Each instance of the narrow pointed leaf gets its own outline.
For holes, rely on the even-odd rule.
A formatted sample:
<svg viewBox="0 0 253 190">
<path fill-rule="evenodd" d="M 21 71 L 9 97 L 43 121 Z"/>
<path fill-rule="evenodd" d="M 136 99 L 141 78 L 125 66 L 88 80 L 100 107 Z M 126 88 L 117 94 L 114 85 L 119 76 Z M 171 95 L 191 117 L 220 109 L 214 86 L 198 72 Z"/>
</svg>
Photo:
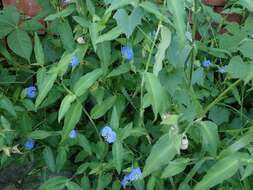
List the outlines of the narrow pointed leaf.
<svg viewBox="0 0 253 190">
<path fill-rule="evenodd" d="M 86 93 L 86 92 L 96 81 L 103 73 L 102 69 L 96 69 L 92 71 L 83 76 L 78 80 L 74 86 L 74 92 L 76 96 L 81 96 Z"/>
</svg>

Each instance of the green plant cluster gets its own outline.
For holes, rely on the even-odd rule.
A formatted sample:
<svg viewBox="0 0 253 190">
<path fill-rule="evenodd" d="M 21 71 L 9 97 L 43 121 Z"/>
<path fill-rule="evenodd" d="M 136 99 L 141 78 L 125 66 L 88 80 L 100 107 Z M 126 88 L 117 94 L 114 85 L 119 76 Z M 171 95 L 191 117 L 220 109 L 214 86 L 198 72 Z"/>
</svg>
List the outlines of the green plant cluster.
<svg viewBox="0 0 253 190">
<path fill-rule="evenodd" d="M 139 190 L 205 190 L 209 189 L 230 190 L 253 190 L 252 174 L 253 170 L 253 106 L 252 102 L 253 56 L 253 4 L 251 0 L 229 0 L 223 11 L 225 16 L 214 12 L 212 8 L 203 4 L 200 0 L 165 0 L 161 1 L 141 0 L 75 0 L 71 1 L 45 0 L 37 0 L 42 10 L 34 17 L 28 18 L 12 6 L 7 6 L 0 10 L 0 190 L 13 184 L 16 189 L 25 190 L 39 189 L 44 190 L 104 190 L 134 189 Z M 242 18 L 240 22 L 227 22 L 225 14 L 239 14 Z"/>
</svg>

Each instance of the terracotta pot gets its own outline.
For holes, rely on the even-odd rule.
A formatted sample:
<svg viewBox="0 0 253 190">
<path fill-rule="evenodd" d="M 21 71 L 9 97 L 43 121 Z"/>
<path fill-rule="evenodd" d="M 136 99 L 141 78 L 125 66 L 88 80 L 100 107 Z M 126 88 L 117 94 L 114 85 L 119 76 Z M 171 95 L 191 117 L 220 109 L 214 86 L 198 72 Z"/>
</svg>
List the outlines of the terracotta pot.
<svg viewBox="0 0 253 190">
<path fill-rule="evenodd" d="M 33 17 L 34 16 L 40 11 L 40 7 L 37 3 L 36 0 L 2 0 L 4 6 L 10 5 L 14 5 L 22 12 L 26 15 L 29 16 Z"/>
<path fill-rule="evenodd" d="M 206 4 L 206 5 L 217 6 L 224 6 L 226 2 L 226 0 L 202 0 L 202 2 Z"/>
</svg>

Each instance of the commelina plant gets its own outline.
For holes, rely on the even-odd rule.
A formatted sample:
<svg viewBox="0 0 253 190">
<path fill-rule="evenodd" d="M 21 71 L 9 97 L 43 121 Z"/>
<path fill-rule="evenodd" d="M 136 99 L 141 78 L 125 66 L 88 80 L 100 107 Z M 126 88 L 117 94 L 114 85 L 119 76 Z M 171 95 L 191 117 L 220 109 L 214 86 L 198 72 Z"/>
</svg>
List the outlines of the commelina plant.
<svg viewBox="0 0 253 190">
<path fill-rule="evenodd" d="M 214 12 L 213 8 L 198 0 L 72 0 L 68 1 L 48 0 L 37 0 L 40 10 L 36 16 L 28 17 L 13 6 L 5 6 L 0 11 L 0 190 L 11 186 L 21 190 L 62 190 L 118 190 L 122 189 L 151 190 L 205 190 L 209 189 L 230 190 L 253 190 L 253 105 L 252 101 L 253 57 L 253 2 L 249 0 L 232 0 L 227 2 L 221 13 Z M 232 13 L 240 16 L 240 21 L 230 23 L 227 19 Z"/>
</svg>

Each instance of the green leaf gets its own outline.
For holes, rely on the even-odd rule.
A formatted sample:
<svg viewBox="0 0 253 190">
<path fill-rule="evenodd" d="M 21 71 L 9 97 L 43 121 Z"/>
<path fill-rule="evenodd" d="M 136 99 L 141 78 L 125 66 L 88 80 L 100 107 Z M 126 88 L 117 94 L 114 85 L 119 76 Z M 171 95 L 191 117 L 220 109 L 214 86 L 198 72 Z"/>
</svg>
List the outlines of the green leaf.
<svg viewBox="0 0 253 190">
<path fill-rule="evenodd" d="M 103 73 L 107 73 L 108 68 L 111 64 L 111 44 L 108 40 L 107 42 L 103 42 L 98 44 L 97 47 L 97 54 L 101 62 L 101 68 L 103 69 Z"/>
<path fill-rule="evenodd" d="M 74 92 L 76 96 L 81 96 L 86 93 L 86 92 L 99 78 L 103 73 L 102 69 L 96 69 L 92 71 L 83 76 L 78 80 L 74 86 Z"/>
<path fill-rule="evenodd" d="M 160 82 L 156 76 L 154 74 L 150 73 L 145 73 L 144 77 L 145 81 L 146 90 L 148 91 L 148 95 L 149 97 L 150 103 L 152 106 L 155 117 L 156 118 L 158 113 L 162 111 L 162 107 L 165 100 L 166 101 L 165 93 L 163 88 L 160 83 Z"/>
<path fill-rule="evenodd" d="M 79 16 L 73 16 L 73 19 L 80 25 L 84 28 L 89 28 L 89 27 L 91 24 L 86 18 Z"/>
<path fill-rule="evenodd" d="M 61 103 L 58 115 L 58 122 L 62 121 L 61 120 L 67 112 L 68 111 L 70 107 L 72 102 L 75 101 L 76 97 L 75 95 L 69 94 L 66 96 L 65 96 Z"/>
<path fill-rule="evenodd" d="M 57 172 L 60 172 L 63 168 L 67 159 L 67 152 L 65 147 L 60 146 L 58 149 L 58 153 L 56 159 L 56 168 Z"/>
<path fill-rule="evenodd" d="M 28 138 L 35 139 L 44 139 L 52 135 L 52 132 L 41 130 L 35 130 L 37 131 L 33 131 L 27 135 Z"/>
<path fill-rule="evenodd" d="M 217 156 L 217 150 L 219 143 L 218 129 L 216 124 L 212 122 L 208 121 L 203 121 L 199 127 L 200 131 L 202 135 L 203 143 L 206 150 L 208 151 L 210 155 L 214 157 Z"/>
<path fill-rule="evenodd" d="M 134 30 L 136 27 L 137 26 L 141 24 L 141 20 L 143 16 L 144 15 L 142 10 L 138 7 L 134 9 L 130 15 L 128 15 L 126 11 L 123 9 L 118 9 L 113 18 L 117 21 L 117 24 L 121 29 L 124 34 L 126 34 L 127 38 L 129 38 L 132 34 Z"/>
<path fill-rule="evenodd" d="M 163 63 L 163 59 L 164 61 L 166 51 L 169 46 L 171 42 L 171 32 L 167 27 L 163 26 L 162 25 L 161 32 L 161 38 L 155 58 L 155 63 L 153 69 L 153 71 L 154 75 L 158 76 L 159 72 L 162 70 L 163 66 L 162 61 Z"/>
<path fill-rule="evenodd" d="M 119 117 L 117 109 L 116 105 L 115 107 L 114 105 L 111 117 L 110 124 L 111 125 L 113 129 L 118 129 L 119 127 Z"/>
<path fill-rule="evenodd" d="M 218 125 L 219 125 L 225 122 L 229 122 L 229 118 L 230 112 L 225 108 L 216 106 L 214 107 L 210 110 L 210 111 L 208 115 L 208 118 L 213 121 Z"/>
<path fill-rule="evenodd" d="M 95 12 L 95 8 L 91 0 L 86 0 L 86 2 L 87 8 L 90 14 L 94 17 L 96 13 Z"/>
<path fill-rule="evenodd" d="M 181 158 L 177 159 L 173 161 L 172 160 L 164 170 L 162 174 L 161 178 L 168 178 L 172 176 L 176 175 L 182 172 L 186 167 L 188 165 L 189 159 L 184 158 Z"/>
<path fill-rule="evenodd" d="M 179 151 L 181 142 L 181 136 L 177 134 L 176 130 L 171 130 L 169 133 L 162 136 L 159 139 L 153 146 L 151 150 L 151 152 L 146 161 L 145 166 L 143 172 L 143 177 L 147 176 L 153 172 L 160 169 L 164 166 L 169 163 L 170 159 L 171 161 Z"/>
<path fill-rule="evenodd" d="M 89 155 L 93 155 L 92 154 L 91 146 L 87 138 L 82 134 L 78 134 L 78 143 Z"/>
<path fill-rule="evenodd" d="M 99 32 L 98 27 L 99 27 L 97 23 L 92 23 L 90 24 L 89 25 L 89 32 L 92 44 L 95 51 L 96 51 L 97 47 L 96 46 L 96 42 L 98 38 L 98 30 Z"/>
<path fill-rule="evenodd" d="M 232 154 L 240 150 L 245 147 L 251 143 L 252 143 L 253 135 L 253 131 L 248 131 L 250 132 L 245 133 L 241 138 L 236 141 L 231 145 L 222 151 L 221 154 L 222 155 Z"/>
<path fill-rule="evenodd" d="M 30 31 L 34 31 L 43 30 L 43 26 L 44 27 L 38 20 L 32 19 L 30 20 L 26 20 L 22 23 L 21 27 L 24 31 L 25 30 L 29 32 Z"/>
<path fill-rule="evenodd" d="M 156 178 L 153 176 L 151 176 L 148 181 L 147 186 L 147 190 L 154 190 L 155 188 Z"/>
<path fill-rule="evenodd" d="M 16 112 L 14 107 L 11 101 L 5 96 L 0 96 L 0 108 L 5 110 L 10 114 L 15 117 L 16 117 Z"/>
<path fill-rule="evenodd" d="M 81 117 L 82 111 L 82 105 L 79 101 L 75 101 L 71 106 L 64 120 L 63 135 L 63 140 L 65 140 L 68 136 L 71 131 L 72 130 L 73 130 L 79 121 Z"/>
<path fill-rule="evenodd" d="M 43 151 L 43 156 L 47 166 L 51 172 L 55 172 L 56 170 L 55 161 L 53 153 L 51 148 L 47 146 Z"/>
<path fill-rule="evenodd" d="M 251 0 L 239 0 L 239 3 L 249 10 L 249 11 L 253 12 L 253 5 Z"/>
<path fill-rule="evenodd" d="M 116 100 L 116 96 L 111 96 L 109 97 L 101 103 L 99 104 L 98 104 L 92 108 L 91 113 L 91 118 L 93 119 L 97 119 L 103 116 L 114 104 Z"/>
<path fill-rule="evenodd" d="M 160 9 L 159 9 L 157 5 L 153 3 L 148 1 L 145 1 L 140 4 L 140 5 L 145 11 L 150 13 L 156 16 L 157 19 L 165 22 L 171 25 L 173 25 L 166 15 L 164 15 Z"/>
<path fill-rule="evenodd" d="M 36 32 L 35 35 L 34 40 L 35 44 L 34 47 L 34 51 L 37 63 L 41 65 L 44 65 L 44 54 L 42 46 L 39 38 Z"/>
<path fill-rule="evenodd" d="M 31 39 L 27 33 L 27 32 L 24 31 L 19 29 L 15 29 L 17 30 L 12 31 L 8 37 L 7 36 L 7 41 L 10 48 L 13 52 L 22 57 L 26 59 L 30 62 L 30 58 L 32 51 L 32 43 Z"/>
<path fill-rule="evenodd" d="M 246 83 L 253 78 L 253 64 L 251 63 L 247 63 L 243 62 L 243 61 L 240 56 L 236 56 L 232 58 L 229 63 L 227 69 L 228 74 L 233 78 L 238 78 L 245 81 L 245 83 Z"/>
<path fill-rule="evenodd" d="M 123 0 L 119 1 L 117 0 L 113 0 L 109 8 L 107 9 L 106 10 L 105 14 L 107 14 L 113 11 L 114 10 L 118 9 L 127 5 L 132 4 L 134 5 L 137 4 L 138 1 L 136 0 Z"/>
<path fill-rule="evenodd" d="M 88 177 L 84 175 L 81 180 L 81 186 L 84 190 L 89 189 L 91 189 L 90 186 L 89 178 Z"/>
<path fill-rule="evenodd" d="M 6 6 L 2 11 L 0 17 L 0 29 L 1 27 L 0 34 L 0 39 L 4 38 L 6 36 L 12 31 L 16 29 L 19 22 L 20 16 L 19 12 L 17 11 L 16 7 L 12 6 Z"/>
<path fill-rule="evenodd" d="M 53 14 L 52 14 L 48 16 L 43 20 L 47 21 L 51 21 L 56 19 L 60 17 L 66 17 L 73 13 L 76 9 L 77 8 L 73 5 L 68 6 L 66 9 L 64 9 L 61 11 L 57 13 Z"/>
<path fill-rule="evenodd" d="M 185 13 L 184 4 L 184 0 L 167 0 L 167 8 L 171 10 L 173 14 L 173 18 L 176 30 L 177 30 L 178 35 L 180 39 L 180 42 L 182 48 L 185 42 L 185 30 L 186 26 L 185 21 Z"/>
<path fill-rule="evenodd" d="M 240 50 L 244 56 L 250 58 L 252 60 L 253 60 L 253 56 L 250 50 L 253 49 L 253 40 L 244 40 L 242 44 L 240 44 L 240 46 L 238 48 L 239 52 Z"/>
<path fill-rule="evenodd" d="M 129 63 L 125 63 L 120 65 L 119 66 L 111 71 L 107 76 L 108 78 L 111 77 L 119 76 L 119 75 L 129 72 L 131 68 L 131 65 Z"/>
<path fill-rule="evenodd" d="M 46 72 L 45 70 L 41 69 L 40 72 L 37 73 L 37 81 L 39 93 L 37 98 L 35 102 L 35 106 L 38 107 L 42 102 L 45 98 L 53 86 L 55 81 L 57 77 L 57 73 L 55 71 L 53 67 L 50 71 Z"/>
<path fill-rule="evenodd" d="M 71 62 L 72 58 L 76 51 L 69 53 L 64 53 L 61 58 L 57 65 L 57 68 L 56 68 L 58 75 L 63 76 L 66 72 L 69 67 L 69 66 Z"/>
<path fill-rule="evenodd" d="M 209 169 L 207 173 L 199 183 L 198 182 L 194 189 L 195 190 L 201 190 L 208 189 L 215 186 L 215 185 L 219 184 L 233 176 L 237 171 L 239 168 L 239 159 L 237 154 L 232 154 L 219 161 L 213 166 Z"/>
<path fill-rule="evenodd" d="M 67 184 L 67 186 L 68 190 L 82 190 L 82 188 L 77 184 L 71 181 L 70 180 Z"/>
<path fill-rule="evenodd" d="M 99 175 L 97 185 L 96 190 L 103 190 L 108 186 L 112 179 L 112 176 L 109 174 L 105 174 L 107 175 Z"/>
<path fill-rule="evenodd" d="M 65 22 L 60 22 L 58 25 L 58 32 L 60 35 L 60 36 L 64 49 L 67 50 L 73 51 L 73 50 L 75 47 L 74 39 L 73 37 L 73 33 L 70 25 L 68 21 L 63 21 Z"/>
<path fill-rule="evenodd" d="M 95 44 L 96 44 L 107 41 L 111 41 L 117 38 L 122 32 L 121 28 L 117 26 L 118 27 L 115 27 L 106 33 L 99 36 L 97 38 L 95 42 Z"/>
<path fill-rule="evenodd" d="M 42 190 L 62 190 L 65 186 L 68 180 L 68 179 L 62 176 L 56 176 L 52 178 L 51 178 L 43 184 L 40 188 Z"/>
<path fill-rule="evenodd" d="M 4 16 L 0 15 L 0 29 L 1 27 L 0 34 L 0 39 L 1 39 L 8 35 L 11 31 L 15 29 L 15 24 L 14 26 L 10 23 L 8 22 Z"/>
<path fill-rule="evenodd" d="M 115 143 L 114 141 L 112 148 L 113 159 L 113 163 L 114 163 L 116 169 L 117 169 L 118 174 L 120 174 L 122 167 L 123 160 L 124 150 L 122 144 L 118 138 Z"/>
<path fill-rule="evenodd" d="M 252 176 L 253 170 L 253 165 L 250 165 L 246 166 L 246 167 L 241 178 L 241 180 L 243 180 L 250 176 L 251 174 Z"/>
</svg>

